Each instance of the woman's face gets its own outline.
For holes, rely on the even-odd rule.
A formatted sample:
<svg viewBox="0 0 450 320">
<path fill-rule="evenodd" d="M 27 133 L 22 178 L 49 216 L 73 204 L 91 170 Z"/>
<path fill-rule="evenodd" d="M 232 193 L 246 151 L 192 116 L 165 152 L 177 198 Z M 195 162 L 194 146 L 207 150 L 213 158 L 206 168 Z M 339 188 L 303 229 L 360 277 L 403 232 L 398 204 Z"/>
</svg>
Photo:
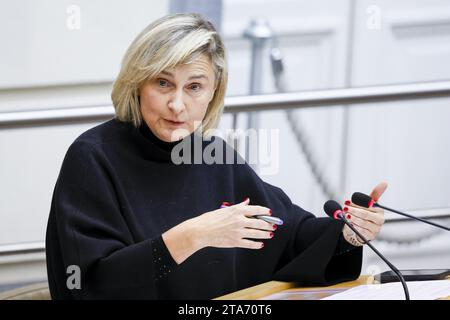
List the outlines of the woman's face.
<svg viewBox="0 0 450 320">
<path fill-rule="evenodd" d="M 164 71 L 153 80 L 147 81 L 141 88 L 139 93 L 141 113 L 144 120 L 153 133 L 161 140 L 168 142 L 176 141 L 192 133 L 201 123 L 204 118 L 209 104 L 213 97 L 215 89 L 215 77 L 214 70 L 209 58 L 204 55 L 202 55 L 191 63 L 183 65 Z"/>
</svg>

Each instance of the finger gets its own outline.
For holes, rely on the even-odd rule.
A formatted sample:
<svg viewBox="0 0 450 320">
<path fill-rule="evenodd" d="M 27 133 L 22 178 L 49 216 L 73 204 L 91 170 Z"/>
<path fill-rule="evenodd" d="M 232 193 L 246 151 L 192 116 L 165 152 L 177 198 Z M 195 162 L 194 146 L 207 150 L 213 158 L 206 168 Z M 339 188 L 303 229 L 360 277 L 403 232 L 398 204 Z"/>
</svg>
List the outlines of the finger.
<svg viewBox="0 0 450 320">
<path fill-rule="evenodd" d="M 347 220 L 349 221 L 353 224 L 374 234 L 378 234 L 381 228 L 382 227 L 372 222 L 365 220 L 363 220 L 355 216 L 351 216 L 351 218 Z"/>
<path fill-rule="evenodd" d="M 262 242 L 254 241 L 246 239 L 241 239 L 237 246 L 237 247 L 241 248 L 254 249 L 260 249 L 264 247 L 264 243 Z"/>
<path fill-rule="evenodd" d="M 382 212 L 383 210 L 382 208 L 376 207 L 372 207 L 368 208 L 360 206 L 352 202 L 350 201 L 352 200 L 346 200 L 344 204 L 346 205 L 344 206 L 351 206 L 353 207 L 362 209 L 371 211 L 372 212 Z"/>
<path fill-rule="evenodd" d="M 374 212 L 370 211 L 365 208 L 359 208 L 348 206 L 348 207 L 343 208 L 345 212 L 364 220 L 368 220 L 376 224 L 381 226 L 384 222 L 384 214 L 379 212 Z M 345 210 L 345 208 L 347 208 L 347 210 Z"/>
<path fill-rule="evenodd" d="M 250 199 L 248 197 L 244 199 L 245 200 L 241 202 L 232 206 L 230 206 L 230 208 L 237 207 L 241 207 L 246 206 L 250 203 Z"/>
<path fill-rule="evenodd" d="M 370 194 L 370 196 L 374 201 L 378 201 L 379 199 L 385 191 L 387 189 L 388 185 L 386 182 L 381 182 L 374 188 Z"/>
<path fill-rule="evenodd" d="M 369 231 L 365 229 L 355 225 L 354 227 L 363 237 L 369 241 L 373 240 L 375 237 L 375 235 Z M 359 241 L 363 243 L 364 243 L 363 239 L 359 239 L 361 238 L 357 235 Z"/>
<path fill-rule="evenodd" d="M 273 231 L 276 229 L 276 225 L 269 223 L 263 220 L 252 218 L 245 217 L 244 225 L 246 228 L 261 229 L 259 230 Z"/>
<path fill-rule="evenodd" d="M 267 207 L 252 205 L 248 205 L 244 207 L 240 207 L 236 208 L 238 213 L 242 214 L 246 216 L 265 215 L 271 215 L 271 209 L 267 208 Z"/>
<path fill-rule="evenodd" d="M 367 220 L 368 222 L 373 223 L 379 226 L 383 225 L 385 221 L 384 215 L 384 211 L 378 212 L 373 212 L 364 208 L 346 207 L 346 211 L 344 211 L 352 216 L 355 216 L 363 220 Z"/>
<path fill-rule="evenodd" d="M 364 220 L 360 218 L 355 215 L 350 215 L 351 217 L 347 219 L 348 221 L 352 223 L 352 225 L 355 225 L 361 228 L 365 229 L 369 231 L 371 227 L 370 225 L 374 224 L 373 223 L 367 220 Z"/>
<path fill-rule="evenodd" d="M 270 239 L 274 237 L 274 233 L 272 232 L 265 231 L 254 229 L 245 229 L 245 230 L 242 234 L 242 238 L 253 239 Z"/>
</svg>

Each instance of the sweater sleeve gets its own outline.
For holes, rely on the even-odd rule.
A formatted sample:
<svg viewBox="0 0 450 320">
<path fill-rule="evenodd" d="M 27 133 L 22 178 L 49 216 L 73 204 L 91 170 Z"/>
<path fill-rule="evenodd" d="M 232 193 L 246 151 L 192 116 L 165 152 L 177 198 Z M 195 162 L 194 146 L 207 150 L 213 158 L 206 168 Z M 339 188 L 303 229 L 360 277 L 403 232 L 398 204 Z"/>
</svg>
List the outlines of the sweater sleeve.
<svg viewBox="0 0 450 320">
<path fill-rule="evenodd" d="M 340 252 L 340 241 L 343 225 L 341 221 L 337 221 L 326 218 L 317 218 L 310 213 L 293 204 L 291 214 L 293 223 L 290 240 L 285 250 L 284 255 L 287 263 L 276 272 L 274 279 L 284 281 L 295 281 L 302 285 L 312 286 L 313 285 L 330 285 L 346 281 L 354 280 L 358 278 L 360 274 L 362 262 L 362 248 L 356 248 L 352 250 L 344 252 Z"/>
<path fill-rule="evenodd" d="M 340 233 L 338 243 L 335 254 L 338 255 L 350 252 L 350 251 L 355 249 L 358 248 L 358 247 L 351 244 L 346 240 L 345 239 L 342 233 Z"/>
<path fill-rule="evenodd" d="M 129 231 L 126 220 L 123 216 L 118 198 L 108 170 L 109 163 L 89 144 L 85 142 L 75 142 L 69 149 L 64 161 L 54 192 L 54 205 L 57 233 L 57 239 L 62 256 L 64 270 L 57 270 L 63 274 L 68 266 L 75 265 L 79 267 L 81 272 L 81 289 L 73 289 L 69 291 L 72 297 L 78 299 L 156 299 L 158 294 L 157 289 L 159 280 L 176 268 L 177 264 L 172 258 L 160 235 L 153 238 L 140 241 L 136 241 Z"/>
</svg>

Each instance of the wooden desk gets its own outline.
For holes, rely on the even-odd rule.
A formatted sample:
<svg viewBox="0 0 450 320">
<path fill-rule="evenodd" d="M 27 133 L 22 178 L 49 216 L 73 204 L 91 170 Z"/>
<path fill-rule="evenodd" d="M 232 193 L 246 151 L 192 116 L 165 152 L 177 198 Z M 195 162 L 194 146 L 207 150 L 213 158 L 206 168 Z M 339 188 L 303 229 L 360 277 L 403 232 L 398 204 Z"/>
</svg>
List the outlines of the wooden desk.
<svg viewBox="0 0 450 320">
<path fill-rule="evenodd" d="M 303 300 L 317 300 L 359 285 L 371 284 L 375 283 L 373 276 L 364 275 L 354 281 L 346 282 L 331 286 L 325 287 L 312 287 L 298 288 L 294 282 L 286 282 L 272 281 L 255 286 L 232 293 L 217 298 L 214 300 L 253 300 L 266 298 L 271 299 Z M 450 296 L 441 299 L 444 300 L 450 300 Z"/>
</svg>

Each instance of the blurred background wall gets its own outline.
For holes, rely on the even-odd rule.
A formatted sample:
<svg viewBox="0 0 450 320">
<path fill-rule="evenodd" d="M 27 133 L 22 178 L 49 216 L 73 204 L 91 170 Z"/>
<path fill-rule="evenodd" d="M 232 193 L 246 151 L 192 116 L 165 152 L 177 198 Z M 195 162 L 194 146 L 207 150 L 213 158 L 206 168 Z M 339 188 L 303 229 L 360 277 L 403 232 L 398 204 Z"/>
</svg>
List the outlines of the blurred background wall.
<svg viewBox="0 0 450 320">
<path fill-rule="evenodd" d="M 32 110 L 111 106 L 110 91 L 125 50 L 137 34 L 152 21 L 170 12 L 197 11 L 210 17 L 222 34 L 227 47 L 230 73 L 228 97 L 250 94 L 251 41 L 242 35 L 254 18 L 265 18 L 276 40 L 267 41 L 262 53 L 259 93 L 277 93 L 270 62 L 270 47 L 277 46 L 283 58 L 285 92 L 445 80 L 450 80 L 450 1 L 446 0 L 318 0 L 314 1 L 298 0 L 147 1 L 65 0 L 19 0 L 4 3 L 0 12 L 0 115 Z M 304 109 L 293 111 L 295 125 L 301 128 L 310 147 L 315 163 L 329 188 L 335 191 L 341 201 L 348 199 L 355 190 L 368 193 L 379 181 L 387 181 L 390 185 L 383 198 L 385 204 L 420 215 L 445 215 L 450 213 L 450 98 L 437 99 Z M 99 122 L 62 125 L 0 126 L 0 249 L 26 243 L 38 246 L 43 242 L 53 189 L 67 148 L 78 135 Z M 319 216 L 323 216 L 322 205 L 328 199 L 314 176 L 284 111 L 266 111 L 258 114 L 258 128 L 280 129 L 279 170 L 274 174 L 262 174 L 263 179 L 282 188 L 294 202 Z M 376 245 L 400 268 L 450 268 L 450 236 L 417 223 L 387 223 Z M 41 251 L 28 254 L 0 255 L 0 285 L 46 279 L 45 256 Z M 363 273 L 386 270 L 386 266 L 366 250 Z M 233 115 L 224 114 L 220 129 L 232 128 Z M 234 121 L 244 129 L 249 115 L 240 113 Z"/>
</svg>

